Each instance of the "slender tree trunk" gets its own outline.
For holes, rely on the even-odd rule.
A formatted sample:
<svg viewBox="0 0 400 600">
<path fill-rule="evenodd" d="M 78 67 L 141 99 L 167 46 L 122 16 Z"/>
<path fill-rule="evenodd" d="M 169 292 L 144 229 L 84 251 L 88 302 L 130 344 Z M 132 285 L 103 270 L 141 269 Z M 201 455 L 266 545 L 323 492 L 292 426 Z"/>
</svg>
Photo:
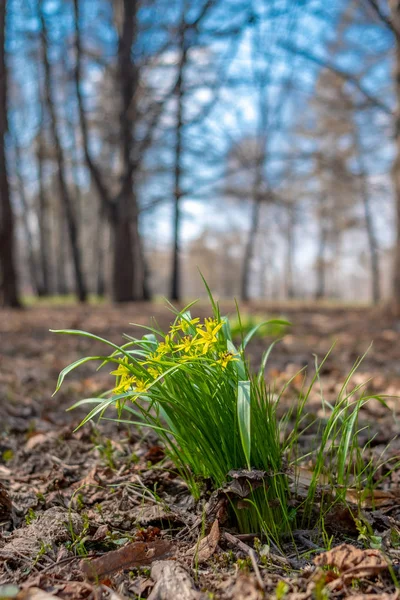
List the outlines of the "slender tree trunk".
<svg viewBox="0 0 400 600">
<path fill-rule="evenodd" d="M 45 296 L 50 294 L 50 267 L 49 238 L 50 234 L 48 224 L 48 201 L 45 189 L 44 182 L 43 155 L 43 144 L 42 131 L 40 126 L 38 137 L 38 144 L 36 156 L 39 187 L 38 196 L 38 214 L 40 247 L 39 251 L 41 276 L 41 293 Z"/>
<path fill-rule="evenodd" d="M 357 153 L 358 171 L 361 197 L 363 205 L 367 237 L 370 256 L 371 276 L 371 290 L 373 303 L 378 304 L 381 298 L 380 283 L 380 275 L 379 250 L 377 237 L 375 233 L 373 219 L 371 211 L 371 201 L 368 187 L 367 176 L 362 154 L 361 143 L 355 130 L 354 136 L 356 155 Z"/>
<path fill-rule="evenodd" d="M 389 4 L 391 12 L 393 29 L 395 41 L 394 87 L 397 104 L 394 133 L 396 152 L 392 168 L 392 174 L 394 193 L 396 225 L 396 234 L 394 260 L 393 285 L 392 291 L 393 295 L 393 307 L 397 316 L 400 316 L 400 3 L 396 0 L 389 0 Z"/>
<path fill-rule="evenodd" d="M 176 100 L 176 133 L 175 156 L 174 179 L 174 207 L 173 230 L 173 250 L 172 271 L 170 297 L 175 301 L 179 301 L 181 294 L 180 244 L 181 232 L 181 224 L 182 174 L 183 170 L 182 166 L 183 124 L 184 96 L 184 73 L 187 61 L 187 55 L 188 49 L 186 45 L 185 34 L 186 25 L 185 20 L 185 13 L 183 12 L 180 28 L 179 37 L 180 58 L 178 66 L 178 73 L 175 96 Z"/>
<path fill-rule="evenodd" d="M 258 229 L 261 206 L 261 199 L 258 191 L 254 198 L 252 208 L 251 224 L 247 239 L 243 260 L 241 284 L 241 301 L 249 301 L 249 291 L 251 268 L 251 264 L 254 252 L 254 247 Z"/>
<path fill-rule="evenodd" d="M 294 238 L 295 216 L 295 210 L 294 206 L 290 204 L 288 207 L 287 239 L 286 271 L 286 288 L 287 296 L 290 300 L 295 297 L 295 290 L 293 280 L 293 273 L 294 251 Z"/>
<path fill-rule="evenodd" d="M 0 304 L 5 306 L 18 308 L 21 306 L 18 292 L 17 273 L 15 265 L 14 232 L 14 220 L 11 206 L 9 184 L 7 172 L 5 141 L 8 128 L 7 115 L 7 76 L 5 56 L 6 3 L 6 0 L 0 1 L 0 278 Z"/>
<path fill-rule="evenodd" d="M 82 260 L 78 237 L 78 228 L 73 205 L 66 182 L 64 153 L 58 131 L 56 113 L 52 95 L 52 77 L 51 66 L 48 58 L 47 39 L 47 33 L 45 20 L 41 7 L 40 18 L 42 30 L 41 33 L 42 57 L 45 74 L 45 84 L 46 104 L 50 119 L 50 126 L 51 134 L 56 156 L 57 168 L 57 176 L 60 196 L 65 212 L 66 219 L 74 269 L 76 292 L 78 297 L 81 302 L 85 302 L 87 297 L 86 286 L 83 273 L 82 264 Z"/>
<path fill-rule="evenodd" d="M 327 241 L 327 230 L 324 221 L 325 221 L 323 213 L 324 211 L 324 198 L 320 197 L 319 201 L 320 205 L 319 212 L 319 238 L 318 253 L 316 265 L 317 273 L 317 284 L 315 296 L 317 300 L 325 297 L 326 291 L 326 265 L 325 256 Z"/>
<path fill-rule="evenodd" d="M 105 251 L 106 253 L 105 244 L 105 221 L 102 209 L 100 207 L 98 212 L 97 223 L 97 234 L 95 240 L 95 264 L 94 266 L 96 270 L 96 281 L 95 285 L 96 293 L 99 297 L 103 297 L 105 294 Z"/>
<path fill-rule="evenodd" d="M 250 284 L 251 266 L 256 238 L 258 231 L 262 199 L 261 194 L 261 190 L 264 177 L 263 167 L 266 161 L 267 155 L 268 110 L 268 105 L 266 97 L 266 92 L 270 78 L 270 74 L 265 75 L 257 72 L 258 57 L 262 48 L 260 27 L 255 27 L 253 37 L 253 43 L 252 66 L 254 73 L 257 78 L 258 108 L 258 145 L 255 163 L 255 172 L 252 193 L 252 199 L 253 203 L 250 230 L 249 229 L 243 260 L 241 284 L 241 297 L 242 301 L 248 301 Z"/>
<path fill-rule="evenodd" d="M 55 216 L 55 223 L 54 228 L 57 233 L 55 241 L 56 241 L 54 250 L 55 254 L 56 278 L 56 293 L 61 296 L 64 296 L 68 294 L 67 272 L 67 266 L 68 256 L 66 244 L 66 234 L 64 210 L 62 205 L 58 204 Z"/>
<path fill-rule="evenodd" d="M 141 271 L 137 273 L 138 277 L 138 281 L 137 283 L 138 287 L 141 291 L 142 297 L 141 299 L 145 301 L 151 301 L 150 278 L 150 272 L 147 260 L 145 254 L 141 236 L 138 236 L 136 240 L 137 246 L 135 252 L 140 255 L 140 259 Z"/>
<path fill-rule="evenodd" d="M 30 221 L 30 210 L 26 196 L 24 183 L 22 175 L 21 153 L 18 141 L 14 136 L 15 166 L 18 194 L 22 208 L 22 221 L 25 234 L 27 258 L 29 273 L 33 290 L 38 296 L 42 295 L 41 285 L 36 257 L 34 248 L 34 244 Z"/>
<path fill-rule="evenodd" d="M 86 163 L 97 191 L 104 210 L 110 218 L 111 216 L 111 208 L 112 200 L 107 187 L 103 179 L 100 171 L 91 156 L 89 149 L 89 132 L 84 107 L 81 88 L 82 74 L 82 66 L 81 62 L 82 54 L 82 47 L 80 21 L 81 17 L 80 12 L 80 0 L 74 0 L 75 32 L 75 68 L 74 73 L 75 85 L 75 89 L 78 103 L 78 107 L 84 154 Z"/>
</svg>

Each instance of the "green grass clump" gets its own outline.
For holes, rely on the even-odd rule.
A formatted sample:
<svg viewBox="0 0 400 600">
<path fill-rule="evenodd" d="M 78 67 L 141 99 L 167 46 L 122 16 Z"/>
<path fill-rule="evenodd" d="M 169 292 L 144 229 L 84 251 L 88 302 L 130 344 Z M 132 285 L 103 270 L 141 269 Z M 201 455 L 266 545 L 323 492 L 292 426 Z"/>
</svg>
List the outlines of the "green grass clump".
<svg viewBox="0 0 400 600">
<path fill-rule="evenodd" d="M 84 331 L 63 330 L 58 333 L 82 335 L 105 343 L 114 349 L 109 356 L 90 356 L 76 361 L 61 371 L 57 385 L 57 391 L 68 373 L 87 361 L 101 361 L 100 367 L 113 365 L 112 374 L 116 376 L 115 387 L 98 398 L 88 398 L 74 405 L 94 405 L 80 425 L 96 417 L 103 418 L 108 408 L 116 407 L 118 422 L 152 427 L 163 441 L 167 451 L 195 497 L 200 498 L 203 480 L 210 480 L 214 489 L 224 488 L 237 528 L 243 532 L 262 532 L 275 541 L 295 527 L 309 523 L 314 518 L 320 478 L 328 481 L 330 491 L 318 499 L 318 510 L 321 520 L 325 511 L 336 501 L 345 501 L 347 487 L 372 486 L 371 465 L 365 462 L 357 440 L 359 410 L 370 398 L 357 386 L 349 390 L 351 376 L 358 365 L 350 373 L 335 404 L 324 403 L 326 417 L 319 425 L 315 438 L 318 442 L 307 459 L 313 461 L 314 466 L 306 495 L 296 503 L 296 466 L 301 460 L 299 441 L 307 426 L 306 404 L 313 386 L 319 378 L 319 366 L 309 386 L 282 416 L 278 417 L 277 410 L 281 399 L 290 382 L 278 393 L 266 384 L 264 374 L 267 361 L 273 344 L 265 351 L 258 373 L 251 373 L 246 354 L 246 346 L 264 323 L 258 323 L 244 336 L 239 346 L 234 344 L 229 320 L 222 315 L 211 294 L 212 317 L 203 321 L 192 317 L 188 306 L 182 311 L 175 311 L 175 319 L 167 333 L 157 327 L 146 327 L 147 333 L 140 339 L 126 336 L 127 341 L 122 347 Z M 285 320 L 273 320 L 266 324 L 280 326 L 289 325 Z"/>
</svg>

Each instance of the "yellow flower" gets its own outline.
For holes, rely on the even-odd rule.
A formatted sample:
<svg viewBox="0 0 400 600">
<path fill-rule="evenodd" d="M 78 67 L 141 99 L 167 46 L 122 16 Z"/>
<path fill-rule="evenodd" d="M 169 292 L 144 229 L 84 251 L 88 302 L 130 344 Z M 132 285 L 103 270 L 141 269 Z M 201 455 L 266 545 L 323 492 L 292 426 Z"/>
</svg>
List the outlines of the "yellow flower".
<svg viewBox="0 0 400 600">
<path fill-rule="evenodd" d="M 194 345 L 196 344 L 195 338 L 193 338 L 190 336 L 185 336 L 182 340 L 180 344 L 177 344 L 175 348 L 178 350 L 182 350 L 187 354 L 192 353 L 194 349 Z"/>
<path fill-rule="evenodd" d="M 207 353 L 211 345 L 217 342 L 217 334 L 223 325 L 223 323 L 218 323 L 212 319 L 206 319 L 205 322 L 206 331 L 202 330 L 200 326 L 196 328 L 197 334 L 202 338 L 195 341 L 196 344 L 202 344 L 203 348 L 202 353 L 205 354 Z"/>
<path fill-rule="evenodd" d="M 122 376 L 120 381 L 118 385 L 114 388 L 113 392 L 117 394 L 124 393 L 130 390 L 136 383 L 136 378 L 135 376 L 127 377 L 126 376 Z"/>
<path fill-rule="evenodd" d="M 117 377 L 125 377 L 129 375 L 130 375 L 130 371 L 128 367 L 125 365 L 129 364 L 128 357 L 124 357 L 122 363 L 119 363 L 118 368 L 110 373 L 111 374 L 116 376 Z"/>
<path fill-rule="evenodd" d="M 157 368 L 152 366 L 151 366 L 149 367 L 148 367 L 147 371 L 155 380 L 160 374 Z"/>
<path fill-rule="evenodd" d="M 191 326 L 195 326 L 199 323 L 200 319 L 198 318 L 189 319 L 183 318 L 180 321 L 181 328 L 184 333 L 188 332 Z"/>
<path fill-rule="evenodd" d="M 176 334 L 182 331 L 184 333 L 188 333 L 190 327 L 195 327 L 200 320 L 199 318 L 187 319 L 189 318 L 181 317 L 176 324 L 171 326 L 170 329 L 170 333 L 172 337 Z"/>
<path fill-rule="evenodd" d="M 210 334 L 214 328 L 219 324 L 215 319 L 209 318 L 205 318 L 204 323 L 204 325 L 206 329 Z M 221 325 L 222 327 L 222 322 Z"/>
<path fill-rule="evenodd" d="M 218 355 L 221 357 L 217 360 L 218 365 L 219 363 L 224 370 L 228 364 L 233 361 L 237 361 L 239 360 L 235 355 L 230 352 L 222 352 Z"/>
<path fill-rule="evenodd" d="M 173 338 L 169 336 L 171 335 L 166 335 L 165 340 L 164 342 L 160 342 L 157 348 L 156 352 L 157 354 L 162 356 L 173 351 L 174 347 L 172 339 Z"/>
<path fill-rule="evenodd" d="M 128 357 L 124 357 L 122 363 L 119 363 L 118 368 L 109 374 L 116 375 L 118 383 L 114 389 L 113 392 L 117 394 L 127 392 L 133 385 L 135 383 L 136 377 L 131 374 L 131 372 L 127 366 L 129 363 Z"/>
<path fill-rule="evenodd" d="M 150 382 L 149 380 L 145 381 L 141 380 L 136 380 L 135 385 L 135 391 L 138 392 L 145 392 L 149 389 L 148 388 Z"/>
</svg>

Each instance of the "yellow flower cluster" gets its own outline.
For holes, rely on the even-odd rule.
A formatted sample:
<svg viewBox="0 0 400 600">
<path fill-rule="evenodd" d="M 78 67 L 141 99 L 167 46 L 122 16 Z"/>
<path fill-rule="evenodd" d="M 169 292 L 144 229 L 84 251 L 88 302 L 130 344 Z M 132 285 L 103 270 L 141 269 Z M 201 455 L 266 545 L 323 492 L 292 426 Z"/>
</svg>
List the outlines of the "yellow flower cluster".
<svg viewBox="0 0 400 600">
<path fill-rule="evenodd" d="M 126 366 L 128 363 L 128 357 L 123 358 L 123 363 L 124 364 L 120 363 L 117 369 L 111 372 L 111 374 L 117 376 L 117 384 L 112 393 L 119 394 L 127 392 L 131 390 L 139 392 L 143 392 L 147 391 L 149 381 L 140 380 L 137 376 L 133 375 L 129 368 Z"/>
<path fill-rule="evenodd" d="M 158 345 L 154 352 L 148 354 L 146 360 L 138 363 L 141 371 L 145 369 L 150 378 L 143 379 L 133 374 L 128 366 L 128 357 L 124 358 L 123 362 L 112 374 L 117 377 L 117 384 L 113 391 L 117 394 L 131 391 L 138 392 L 146 392 L 151 382 L 161 376 L 165 370 L 165 362 L 170 361 L 181 363 L 188 362 L 194 358 L 198 359 L 202 357 L 210 358 L 214 361 L 210 364 L 218 365 L 224 370 L 231 362 L 239 360 L 236 355 L 226 351 L 224 340 L 219 338 L 219 333 L 224 323 L 211 318 L 206 318 L 202 324 L 199 318 L 191 318 L 183 315 L 170 329 L 168 333 Z"/>
</svg>

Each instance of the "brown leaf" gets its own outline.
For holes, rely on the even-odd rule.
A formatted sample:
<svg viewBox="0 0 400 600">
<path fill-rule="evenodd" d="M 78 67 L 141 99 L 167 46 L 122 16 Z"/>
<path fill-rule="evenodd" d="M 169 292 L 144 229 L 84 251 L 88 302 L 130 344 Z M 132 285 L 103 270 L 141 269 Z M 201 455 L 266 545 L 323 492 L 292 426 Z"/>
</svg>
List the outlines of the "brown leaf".
<svg viewBox="0 0 400 600">
<path fill-rule="evenodd" d="M 199 564 L 207 561 L 214 553 L 218 545 L 220 538 L 220 533 L 219 524 L 218 520 L 215 520 L 208 535 L 201 539 L 199 543 L 194 546 L 188 551 L 188 555 L 194 555 L 196 560 Z"/>
<path fill-rule="evenodd" d="M 159 462 L 165 457 L 165 453 L 164 448 L 158 445 L 156 445 L 149 448 L 145 455 L 145 459 L 153 464 L 155 464 Z"/>
<path fill-rule="evenodd" d="M 364 508 L 375 508 L 400 504 L 400 489 L 396 488 L 389 491 L 382 490 L 362 491 L 356 489 L 350 488 L 346 492 L 346 500 L 354 504 L 360 504 Z"/>
<path fill-rule="evenodd" d="M 86 560 L 81 560 L 81 569 L 87 575 L 89 579 L 95 579 L 122 569 L 152 564 L 153 561 L 168 557 L 172 554 L 171 543 L 164 540 L 158 540 L 149 543 L 139 542 L 129 543 L 124 547 L 101 556 L 90 561 Z"/>
<path fill-rule="evenodd" d="M 243 499 L 250 495 L 252 491 L 266 484 L 264 483 L 268 475 L 266 471 L 256 470 L 257 469 L 248 470 L 242 469 L 240 470 L 232 470 L 227 474 L 234 480 L 224 486 L 222 491 L 226 494 L 235 496 Z"/>
<path fill-rule="evenodd" d="M 326 566 L 335 567 L 342 578 L 359 578 L 366 577 L 377 574 L 388 568 L 388 562 L 379 550 L 371 549 L 360 549 L 348 544 L 343 544 L 314 558 L 314 564 L 321 567 Z"/>
</svg>

